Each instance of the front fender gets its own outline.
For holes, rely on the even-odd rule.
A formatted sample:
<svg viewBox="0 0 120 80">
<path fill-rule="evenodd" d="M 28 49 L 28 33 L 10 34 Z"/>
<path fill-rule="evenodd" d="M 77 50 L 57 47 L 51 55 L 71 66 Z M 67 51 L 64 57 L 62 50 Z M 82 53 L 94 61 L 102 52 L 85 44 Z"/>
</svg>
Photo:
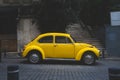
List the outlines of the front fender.
<svg viewBox="0 0 120 80">
<path fill-rule="evenodd" d="M 98 58 L 100 56 L 100 52 L 97 48 L 93 47 L 95 48 L 85 48 L 79 51 L 76 56 L 75 59 L 76 60 L 78 61 L 82 59 L 83 54 L 88 51 L 93 52 Z"/>
<path fill-rule="evenodd" d="M 26 48 L 22 53 L 22 57 L 26 57 L 31 50 L 36 50 L 40 52 L 42 56 L 43 59 L 45 59 L 45 55 L 44 52 L 40 47 L 36 46 L 30 46 Z"/>
</svg>

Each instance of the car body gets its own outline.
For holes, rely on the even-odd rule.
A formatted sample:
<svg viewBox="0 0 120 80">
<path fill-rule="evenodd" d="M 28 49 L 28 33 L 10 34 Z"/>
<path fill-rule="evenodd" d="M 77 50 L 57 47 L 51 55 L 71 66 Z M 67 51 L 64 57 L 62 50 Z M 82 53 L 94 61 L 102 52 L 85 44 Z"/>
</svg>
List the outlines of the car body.
<svg viewBox="0 0 120 80">
<path fill-rule="evenodd" d="M 95 46 L 85 43 L 79 43 L 75 42 L 75 41 L 71 36 L 70 34 L 64 33 L 45 33 L 40 35 L 32 41 L 26 45 L 25 45 L 24 49 L 22 53 L 22 57 L 24 57 L 28 58 L 28 61 L 32 63 L 38 63 L 43 60 L 45 59 L 52 58 L 58 59 L 60 58 L 69 59 L 73 59 L 77 61 L 81 61 L 86 64 L 94 64 L 96 61 L 100 56 L 100 50 L 98 50 Z"/>
</svg>

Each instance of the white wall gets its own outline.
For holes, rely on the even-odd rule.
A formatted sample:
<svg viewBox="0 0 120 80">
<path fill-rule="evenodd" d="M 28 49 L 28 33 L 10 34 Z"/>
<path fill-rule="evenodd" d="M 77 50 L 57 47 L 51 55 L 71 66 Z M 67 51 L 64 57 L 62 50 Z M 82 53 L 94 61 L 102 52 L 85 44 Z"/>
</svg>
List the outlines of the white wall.
<svg viewBox="0 0 120 80">
<path fill-rule="evenodd" d="M 120 26 L 120 11 L 115 11 L 117 12 L 112 12 L 110 13 L 111 17 L 111 26 Z"/>
<path fill-rule="evenodd" d="M 18 43 L 17 41 L 18 45 L 18 52 L 19 52 L 23 49 L 24 45 L 31 41 L 32 40 L 40 34 L 40 30 L 39 32 L 38 27 L 35 23 L 33 25 L 32 23 L 32 19 L 30 18 L 22 18 L 24 19 L 20 19 L 17 27 L 17 39 Z"/>
</svg>

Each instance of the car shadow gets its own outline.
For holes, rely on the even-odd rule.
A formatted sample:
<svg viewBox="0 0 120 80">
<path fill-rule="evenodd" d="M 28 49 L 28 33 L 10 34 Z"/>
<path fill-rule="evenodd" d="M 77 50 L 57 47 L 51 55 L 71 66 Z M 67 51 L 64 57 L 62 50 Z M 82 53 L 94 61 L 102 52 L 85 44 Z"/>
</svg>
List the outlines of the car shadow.
<svg viewBox="0 0 120 80">
<path fill-rule="evenodd" d="M 45 61 L 41 61 L 41 62 L 37 64 L 43 64 L 43 65 L 47 64 L 48 66 L 48 64 L 59 65 L 78 65 L 83 64 L 78 61 L 74 61 L 64 60 L 43 60 Z M 22 64 L 31 64 L 33 63 L 29 63 L 29 62 L 25 60 L 26 61 L 21 61 Z"/>
<path fill-rule="evenodd" d="M 79 61 L 75 61 L 65 60 L 45 60 L 40 64 L 48 64 L 61 65 L 78 65 L 83 64 Z"/>
<path fill-rule="evenodd" d="M 84 65 L 86 64 L 81 63 L 83 62 L 72 60 L 43 60 L 45 61 L 41 61 L 41 62 L 37 64 L 33 64 L 35 65 Z M 98 66 L 102 64 L 98 62 L 97 62 L 93 65 L 87 65 L 85 66 Z M 26 60 L 25 60 L 20 63 L 22 64 L 31 64 L 33 63 L 30 63 Z"/>
</svg>

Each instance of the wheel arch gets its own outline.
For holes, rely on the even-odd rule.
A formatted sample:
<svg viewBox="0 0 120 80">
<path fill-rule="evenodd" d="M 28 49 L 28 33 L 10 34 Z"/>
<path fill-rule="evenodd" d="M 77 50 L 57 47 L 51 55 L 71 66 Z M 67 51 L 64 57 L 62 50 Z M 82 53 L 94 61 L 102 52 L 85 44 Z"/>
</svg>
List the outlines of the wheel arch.
<svg viewBox="0 0 120 80">
<path fill-rule="evenodd" d="M 97 60 L 98 56 L 97 55 L 99 52 L 98 51 L 91 48 L 86 48 L 88 49 L 83 49 L 78 52 L 75 58 L 75 60 L 80 61 L 78 60 L 82 60 L 82 58 L 84 55 L 84 54 L 89 52 L 93 53 L 93 54 Z"/>
<path fill-rule="evenodd" d="M 95 59 L 97 59 L 97 58 L 96 54 L 92 51 L 91 51 L 87 50 L 89 51 L 85 51 L 82 56 L 81 59 L 82 59 L 85 54 L 90 54 L 94 55 Z"/>
<path fill-rule="evenodd" d="M 35 52 L 38 53 L 42 58 L 42 56 L 41 52 L 35 49 L 32 50 L 31 50 L 27 53 L 26 57 L 28 57 L 31 53 Z"/>
<path fill-rule="evenodd" d="M 28 48 L 24 50 L 23 55 L 23 57 L 28 57 L 30 53 L 30 52 L 35 51 L 39 52 L 41 55 L 43 60 L 44 58 L 45 60 L 45 55 L 43 50 L 42 49 L 38 47 L 32 46 L 33 47 L 28 47 Z"/>
</svg>

